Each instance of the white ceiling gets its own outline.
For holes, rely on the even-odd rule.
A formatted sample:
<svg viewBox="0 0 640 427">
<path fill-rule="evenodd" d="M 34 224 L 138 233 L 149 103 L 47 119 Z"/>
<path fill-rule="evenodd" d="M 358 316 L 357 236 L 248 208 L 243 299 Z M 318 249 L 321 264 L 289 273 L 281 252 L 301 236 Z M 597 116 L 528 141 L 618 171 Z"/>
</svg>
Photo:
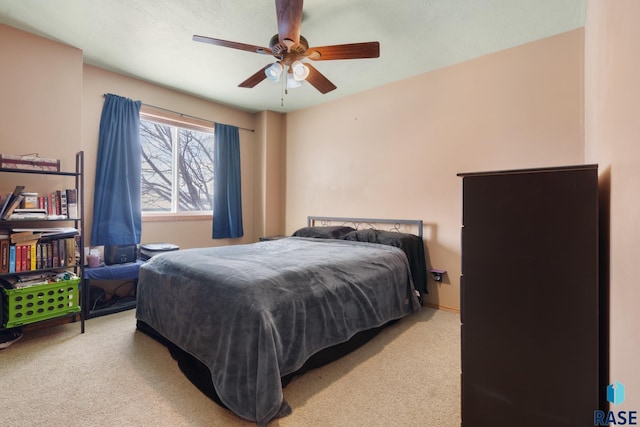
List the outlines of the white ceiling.
<svg viewBox="0 0 640 427">
<path fill-rule="evenodd" d="M 289 90 L 281 107 L 282 85 L 265 80 L 252 89 L 236 87 L 241 82 L 271 61 L 271 57 L 192 41 L 193 34 L 268 47 L 270 37 L 277 33 L 275 0 L 0 0 L 0 22 L 42 36 L 82 49 L 85 63 L 249 111 L 269 110 L 287 112 L 307 107 L 501 50 L 584 26 L 587 0 L 305 0 L 301 33 L 312 46 L 374 41 L 380 41 L 380 58 L 314 62 L 314 66 L 336 85 L 337 89 L 324 96 L 306 82 L 301 88 Z"/>
</svg>

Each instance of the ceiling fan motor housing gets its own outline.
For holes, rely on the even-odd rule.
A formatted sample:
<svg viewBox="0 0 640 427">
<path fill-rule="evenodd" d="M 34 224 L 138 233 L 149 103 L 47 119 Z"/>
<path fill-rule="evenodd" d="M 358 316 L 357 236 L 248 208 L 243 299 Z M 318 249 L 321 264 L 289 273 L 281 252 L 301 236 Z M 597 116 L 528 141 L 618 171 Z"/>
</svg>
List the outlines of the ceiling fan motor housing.
<svg viewBox="0 0 640 427">
<path fill-rule="evenodd" d="M 296 46 L 292 46 L 290 50 L 285 44 L 279 42 L 279 34 L 276 34 L 270 39 L 269 46 L 274 56 L 282 56 L 289 52 L 295 54 L 300 55 L 304 54 L 307 50 L 309 46 L 307 40 L 302 36 L 300 36 L 300 43 Z"/>
</svg>

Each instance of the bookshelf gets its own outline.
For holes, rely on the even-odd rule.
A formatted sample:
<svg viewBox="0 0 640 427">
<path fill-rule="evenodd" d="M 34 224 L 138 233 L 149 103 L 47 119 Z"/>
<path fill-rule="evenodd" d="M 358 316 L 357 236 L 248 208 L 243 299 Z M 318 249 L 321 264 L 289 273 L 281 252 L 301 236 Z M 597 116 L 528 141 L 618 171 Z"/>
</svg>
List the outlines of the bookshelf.
<svg viewBox="0 0 640 427">
<path fill-rule="evenodd" d="M 81 334 L 85 331 L 85 308 L 81 296 L 84 265 L 84 151 L 78 151 L 75 156 L 75 171 L 17 169 L 0 167 L 3 183 L 11 182 L 19 187 L 25 176 L 35 175 L 61 177 L 54 182 L 63 182 L 64 190 L 70 189 L 76 197 L 76 213 L 49 212 L 45 217 L 37 216 L 12 215 L 5 219 L 0 219 L 0 228 L 9 234 L 9 245 L 4 244 L 10 252 L 18 252 L 15 246 L 26 246 L 30 263 L 11 268 L 3 262 L 0 278 L 6 286 L 1 290 L 2 304 L 0 308 L 0 330 L 24 325 L 68 315 L 80 314 Z M 32 238 L 24 237 L 27 244 L 19 245 L 22 235 L 28 235 L 29 231 L 33 233 Z M 51 192 L 50 188 L 27 188 L 28 192 L 38 190 Z M 8 259 L 2 258 L 11 265 L 11 254 Z M 36 255 L 36 259 L 31 262 L 31 255 Z M 51 254 L 50 259 L 41 253 Z M 36 179 L 36 183 L 46 180 Z M 7 283 L 14 284 L 11 288 Z M 38 284 L 38 277 L 42 283 Z"/>
</svg>

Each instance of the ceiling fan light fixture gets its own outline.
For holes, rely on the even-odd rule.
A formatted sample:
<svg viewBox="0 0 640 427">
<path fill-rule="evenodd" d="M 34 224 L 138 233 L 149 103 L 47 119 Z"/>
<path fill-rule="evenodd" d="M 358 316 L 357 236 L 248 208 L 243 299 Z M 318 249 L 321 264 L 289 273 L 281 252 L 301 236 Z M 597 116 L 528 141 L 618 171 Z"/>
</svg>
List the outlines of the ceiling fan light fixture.
<svg viewBox="0 0 640 427">
<path fill-rule="evenodd" d="M 293 76 L 296 81 L 301 81 L 306 80 L 306 79 L 309 75 L 310 71 L 309 69 L 305 64 L 298 60 L 296 60 L 291 64 L 292 72 Z"/>
<path fill-rule="evenodd" d="M 265 69 L 265 73 L 268 79 L 274 81 L 274 82 L 278 82 L 283 71 L 283 65 L 278 62 L 276 62 L 272 64 L 272 65 Z"/>
<path fill-rule="evenodd" d="M 302 80 L 299 80 L 295 78 L 295 74 L 291 73 L 287 73 L 286 84 L 286 88 L 289 89 L 297 88 L 301 86 L 302 86 Z"/>
</svg>

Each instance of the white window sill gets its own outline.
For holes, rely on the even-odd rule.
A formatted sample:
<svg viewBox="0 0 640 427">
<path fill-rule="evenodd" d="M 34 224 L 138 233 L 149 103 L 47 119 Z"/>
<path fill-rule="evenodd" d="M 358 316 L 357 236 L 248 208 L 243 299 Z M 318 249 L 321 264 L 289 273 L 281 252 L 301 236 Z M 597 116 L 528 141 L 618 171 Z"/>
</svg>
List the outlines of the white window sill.
<svg viewBox="0 0 640 427">
<path fill-rule="evenodd" d="M 177 213 L 142 213 L 142 222 L 153 222 L 186 221 L 200 221 L 205 220 L 212 221 L 213 216 L 212 213 L 200 212 L 181 212 Z"/>
</svg>

